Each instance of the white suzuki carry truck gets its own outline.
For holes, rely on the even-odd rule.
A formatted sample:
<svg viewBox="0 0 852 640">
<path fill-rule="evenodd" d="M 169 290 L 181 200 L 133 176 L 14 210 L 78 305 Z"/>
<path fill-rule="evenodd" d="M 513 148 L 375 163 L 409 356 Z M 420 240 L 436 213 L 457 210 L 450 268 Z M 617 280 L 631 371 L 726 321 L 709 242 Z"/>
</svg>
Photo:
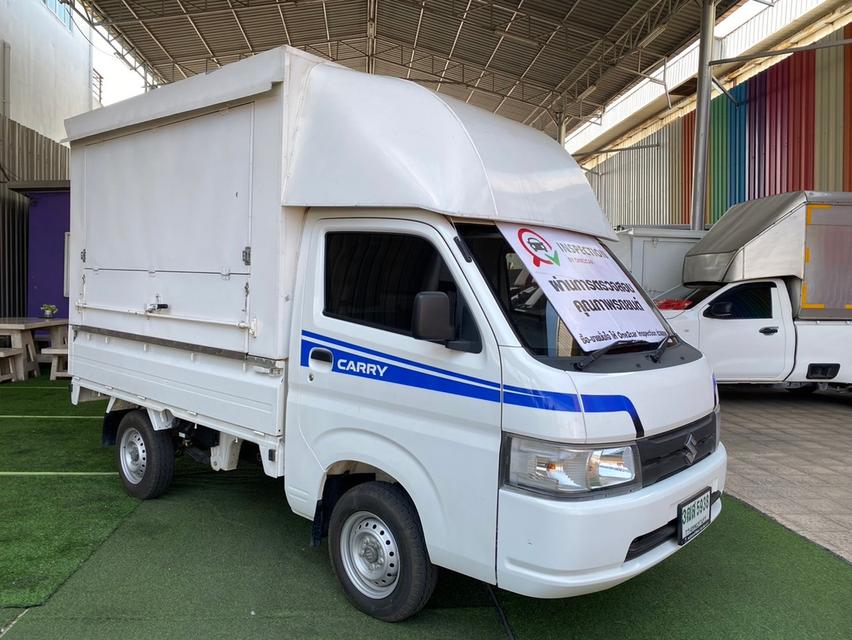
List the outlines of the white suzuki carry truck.
<svg viewBox="0 0 852 640">
<path fill-rule="evenodd" d="M 241 449 L 255 449 L 267 476 L 283 477 L 289 508 L 313 522 L 313 542 L 327 535 L 331 562 L 349 600 L 364 612 L 390 622 L 412 616 L 428 601 L 440 566 L 530 597 L 559 598 L 607 589 L 653 566 L 699 534 L 720 513 L 726 466 L 714 380 L 701 352 L 675 337 L 641 289 L 598 241 L 614 236 L 579 168 L 561 147 L 539 132 L 399 79 L 364 75 L 284 47 L 69 120 L 72 184 L 70 364 L 73 402 L 108 397 L 103 442 L 114 445 L 122 482 L 133 496 L 152 499 L 169 488 L 178 451 L 225 472 L 238 466 Z"/>
</svg>

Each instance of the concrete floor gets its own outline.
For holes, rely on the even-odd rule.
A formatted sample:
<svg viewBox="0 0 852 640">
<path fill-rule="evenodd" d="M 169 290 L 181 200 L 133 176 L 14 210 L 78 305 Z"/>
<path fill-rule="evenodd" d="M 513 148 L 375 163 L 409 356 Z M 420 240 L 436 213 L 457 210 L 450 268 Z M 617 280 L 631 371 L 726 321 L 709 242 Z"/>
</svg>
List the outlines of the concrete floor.
<svg viewBox="0 0 852 640">
<path fill-rule="evenodd" d="M 722 440 L 728 449 L 729 460 L 726 490 L 791 529 L 852 562 L 852 393 L 819 393 L 800 397 L 782 390 L 741 387 L 722 387 L 721 392 L 722 422 Z"/>
</svg>

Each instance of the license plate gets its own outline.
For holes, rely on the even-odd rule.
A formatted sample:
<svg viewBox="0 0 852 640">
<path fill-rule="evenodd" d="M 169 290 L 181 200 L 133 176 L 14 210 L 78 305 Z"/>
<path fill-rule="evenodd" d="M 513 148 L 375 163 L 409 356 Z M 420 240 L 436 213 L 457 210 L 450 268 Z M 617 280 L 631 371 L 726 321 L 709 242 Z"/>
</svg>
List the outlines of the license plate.
<svg viewBox="0 0 852 640">
<path fill-rule="evenodd" d="M 686 544 L 697 535 L 710 523 L 711 509 L 711 490 L 708 486 L 698 494 L 678 505 L 678 541 L 680 545 Z"/>
</svg>

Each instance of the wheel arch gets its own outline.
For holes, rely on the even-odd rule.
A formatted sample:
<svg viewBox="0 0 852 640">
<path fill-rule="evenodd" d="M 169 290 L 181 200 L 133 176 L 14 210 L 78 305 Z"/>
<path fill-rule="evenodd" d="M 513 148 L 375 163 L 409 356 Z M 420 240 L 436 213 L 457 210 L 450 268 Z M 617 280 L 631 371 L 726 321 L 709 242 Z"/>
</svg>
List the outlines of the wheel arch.
<svg viewBox="0 0 852 640">
<path fill-rule="evenodd" d="M 428 471 L 415 456 L 397 443 L 374 433 L 348 429 L 332 432 L 337 436 L 330 440 L 328 432 L 312 447 L 315 452 L 327 454 L 318 457 L 323 469 L 322 477 L 318 479 L 316 502 L 317 508 L 314 518 L 314 530 L 311 538 L 316 541 L 327 533 L 327 523 L 335 502 L 346 490 L 361 483 L 375 479 L 398 484 L 413 503 L 418 516 L 432 561 L 439 564 L 433 553 L 443 547 L 447 529 L 444 509 L 438 490 Z M 353 456 L 352 451 L 360 452 Z"/>
</svg>

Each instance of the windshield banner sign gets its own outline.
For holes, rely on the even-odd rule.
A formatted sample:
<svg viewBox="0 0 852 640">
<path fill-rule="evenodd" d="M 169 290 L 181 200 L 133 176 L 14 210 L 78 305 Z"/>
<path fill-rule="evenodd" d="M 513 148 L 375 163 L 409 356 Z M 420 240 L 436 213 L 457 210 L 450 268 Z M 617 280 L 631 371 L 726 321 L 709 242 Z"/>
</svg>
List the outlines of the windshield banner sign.
<svg viewBox="0 0 852 640">
<path fill-rule="evenodd" d="M 619 265 L 597 239 L 586 235 L 547 227 L 498 223 L 498 227 L 561 318 L 585 351 L 595 350 L 620 340 L 641 340 L 654 343 L 659 342 L 668 335 L 659 319 Z"/>
</svg>

